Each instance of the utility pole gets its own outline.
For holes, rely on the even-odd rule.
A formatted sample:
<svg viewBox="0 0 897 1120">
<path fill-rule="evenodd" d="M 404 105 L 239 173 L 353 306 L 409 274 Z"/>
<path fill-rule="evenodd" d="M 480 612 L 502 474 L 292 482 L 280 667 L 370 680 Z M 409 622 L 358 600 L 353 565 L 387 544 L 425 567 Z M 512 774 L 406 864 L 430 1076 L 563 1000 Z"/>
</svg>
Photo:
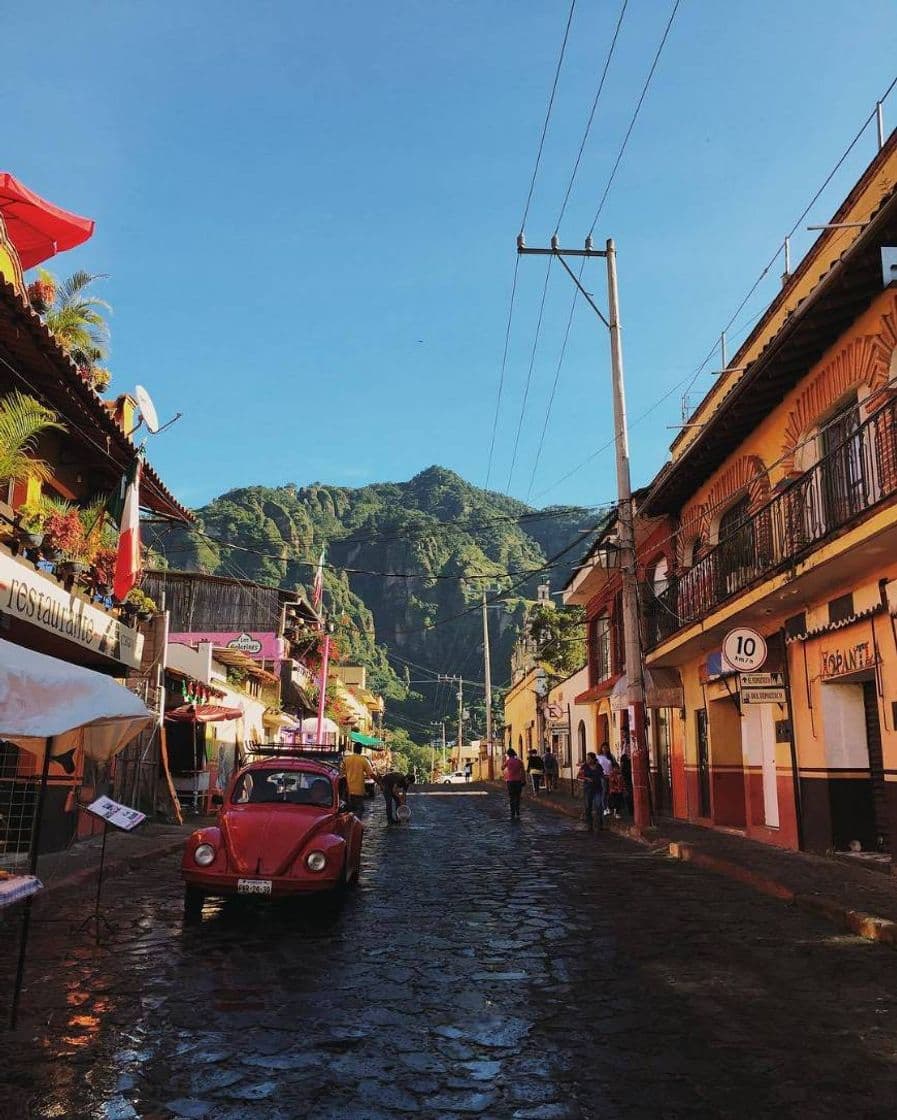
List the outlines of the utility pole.
<svg viewBox="0 0 897 1120">
<path fill-rule="evenodd" d="M 445 721 L 442 719 L 441 725 L 442 760 L 443 772 L 444 774 L 446 767 L 446 744 Z"/>
<path fill-rule="evenodd" d="M 604 251 L 594 249 L 591 236 L 587 237 L 583 250 L 566 250 L 559 247 L 557 235 L 553 235 L 548 249 L 527 249 L 522 232 L 517 239 L 518 255 L 549 255 L 557 258 L 586 300 L 609 330 L 611 346 L 613 407 L 618 499 L 618 536 L 621 565 L 624 639 L 630 715 L 630 745 L 633 783 L 634 823 L 638 830 L 650 826 L 650 803 L 648 795 L 643 670 L 640 641 L 637 574 L 633 508 L 631 492 L 630 461 L 623 370 L 623 362 L 615 243 L 609 238 Z M 605 257 L 607 270 L 609 318 L 605 316 L 567 263 L 565 257 Z"/>
<path fill-rule="evenodd" d="M 462 762 L 463 742 L 463 680 L 459 675 L 458 679 L 458 691 L 457 695 L 458 703 L 458 732 L 457 736 L 458 754 L 458 766 L 460 767 Z"/>
<path fill-rule="evenodd" d="M 485 585 L 482 590 L 482 608 L 484 651 L 484 672 L 486 719 L 486 731 L 487 753 L 489 761 L 489 778 L 495 778 L 493 731 L 490 642 L 488 624 L 488 615 Z"/>
</svg>

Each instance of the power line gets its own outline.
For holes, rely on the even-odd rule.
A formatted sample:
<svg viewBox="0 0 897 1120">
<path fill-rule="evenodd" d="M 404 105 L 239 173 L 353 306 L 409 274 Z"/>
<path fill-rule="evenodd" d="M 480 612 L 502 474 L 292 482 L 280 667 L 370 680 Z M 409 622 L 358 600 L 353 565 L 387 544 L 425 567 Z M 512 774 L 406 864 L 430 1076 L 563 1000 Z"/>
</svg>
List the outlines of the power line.
<svg viewBox="0 0 897 1120">
<path fill-rule="evenodd" d="M 536 159 L 531 179 L 521 222 L 520 230 L 523 232 L 528 215 L 532 199 L 554 101 L 567 44 L 575 7 L 576 0 L 571 0 L 568 16 L 550 94 L 538 147 Z"/>
<path fill-rule="evenodd" d="M 510 491 L 512 478 L 516 462 L 527 403 L 531 385 L 534 366 L 542 324 L 553 258 L 549 255 L 544 281 L 527 376 L 515 437 L 513 451 L 506 492 Z"/>
<path fill-rule="evenodd" d="M 615 178 L 644 101 L 679 7 L 682 0 L 675 0 L 670 16 L 643 87 L 634 112 L 608 179 L 596 213 L 589 231 L 590 237 L 594 231 Z"/>
<path fill-rule="evenodd" d="M 527 492 L 527 502 L 532 491 L 549 425 L 553 405 L 565 356 L 580 289 L 575 288 L 570 310 L 547 407 Z M 580 266 L 579 277 L 581 279 L 585 263 L 585 258 Z"/>
<path fill-rule="evenodd" d="M 779 257 L 782 250 L 782 244 L 794 234 L 819 199 L 877 114 L 877 105 L 863 122 L 860 128 L 826 177 L 823 182 L 792 226 L 763 269 L 720 333 L 725 334 L 767 275 Z M 684 391 L 688 393 L 716 350 L 717 344 L 716 340 L 708 355 L 697 369 L 694 376 Z M 878 103 L 883 103 L 897 85 L 897 76 L 878 99 Z"/>
<path fill-rule="evenodd" d="M 505 379 L 508 355 L 520 260 L 519 255 L 515 255 L 515 261 L 502 358 L 496 402 L 494 413 L 487 468 L 484 488 L 488 489 L 493 465 L 495 444 L 500 413 Z"/>
<path fill-rule="evenodd" d="M 553 232 L 557 233 L 565 213 L 585 148 L 594 120 L 599 102 L 604 86 L 628 4 L 628 0 L 623 0 L 623 2 L 613 35 L 595 97 L 593 101 L 571 175 L 565 193 L 560 211 Z"/>
</svg>

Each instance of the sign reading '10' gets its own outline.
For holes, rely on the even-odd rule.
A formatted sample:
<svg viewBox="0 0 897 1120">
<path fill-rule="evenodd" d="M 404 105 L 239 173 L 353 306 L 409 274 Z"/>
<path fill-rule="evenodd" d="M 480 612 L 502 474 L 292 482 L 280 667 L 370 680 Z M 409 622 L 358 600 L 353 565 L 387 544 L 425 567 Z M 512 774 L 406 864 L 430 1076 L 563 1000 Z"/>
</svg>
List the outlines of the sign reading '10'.
<svg viewBox="0 0 897 1120">
<path fill-rule="evenodd" d="M 732 668 L 740 672 L 751 672 L 760 669 L 767 659 L 767 643 L 762 635 L 748 627 L 739 627 L 729 632 L 725 638 L 722 651 L 724 661 Z"/>
</svg>

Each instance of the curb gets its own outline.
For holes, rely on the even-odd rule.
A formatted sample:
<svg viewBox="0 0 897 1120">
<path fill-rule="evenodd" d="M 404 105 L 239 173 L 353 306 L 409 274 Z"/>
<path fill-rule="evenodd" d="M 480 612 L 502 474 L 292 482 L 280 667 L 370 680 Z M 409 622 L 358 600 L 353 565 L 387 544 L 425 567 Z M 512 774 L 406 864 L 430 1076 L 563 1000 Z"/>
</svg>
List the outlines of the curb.
<svg viewBox="0 0 897 1120">
<path fill-rule="evenodd" d="M 151 848 L 146 849 L 138 854 L 123 854 L 107 860 L 104 865 L 104 880 L 113 873 L 137 870 L 141 864 L 172 854 L 183 847 L 186 838 L 181 837 L 166 840 Z M 96 880 L 99 865 L 98 861 L 95 865 L 81 868 L 68 874 L 61 878 L 45 882 L 43 891 L 39 892 L 42 896 L 50 892 L 74 888 Z"/>
<path fill-rule="evenodd" d="M 706 852 L 692 844 L 680 841 L 671 841 L 658 834 L 644 834 L 627 823 L 609 822 L 609 830 L 614 832 L 633 842 L 652 847 L 666 847 L 670 857 L 727 877 L 760 893 L 795 906 L 806 912 L 822 918 L 847 932 L 868 940 L 897 949 L 897 922 L 876 915 L 853 909 L 826 896 L 796 892 L 778 880 L 754 871 L 742 865 Z M 571 806 L 527 795 L 527 802 L 579 820 L 581 814 Z M 493 782 L 489 785 L 501 789 L 501 783 Z"/>
</svg>

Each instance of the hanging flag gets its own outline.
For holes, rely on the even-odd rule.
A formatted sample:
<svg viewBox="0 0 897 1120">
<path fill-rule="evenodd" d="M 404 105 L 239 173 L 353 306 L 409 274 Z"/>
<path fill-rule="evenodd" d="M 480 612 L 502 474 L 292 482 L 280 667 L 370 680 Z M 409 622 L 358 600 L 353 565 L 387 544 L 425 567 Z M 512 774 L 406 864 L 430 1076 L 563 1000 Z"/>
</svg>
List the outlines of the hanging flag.
<svg viewBox="0 0 897 1120">
<path fill-rule="evenodd" d="M 140 460 L 136 458 L 128 474 L 122 479 L 121 510 L 119 517 L 119 539 L 113 586 L 114 596 L 120 600 L 124 600 L 131 589 L 137 584 L 140 574 L 139 484 L 140 472 Z"/>
<path fill-rule="evenodd" d="M 323 597 L 324 561 L 325 563 L 325 549 L 322 549 L 314 580 L 313 589 L 312 602 L 313 606 L 316 611 L 320 609 Z"/>
</svg>

